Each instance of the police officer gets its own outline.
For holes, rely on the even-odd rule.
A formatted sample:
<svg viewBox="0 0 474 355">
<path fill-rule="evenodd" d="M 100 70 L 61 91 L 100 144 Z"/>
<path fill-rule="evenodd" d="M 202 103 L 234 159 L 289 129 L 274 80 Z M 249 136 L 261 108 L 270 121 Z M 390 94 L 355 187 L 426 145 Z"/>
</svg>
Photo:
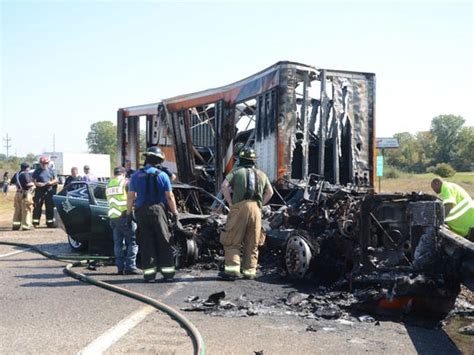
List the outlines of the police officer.
<svg viewBox="0 0 474 355">
<path fill-rule="evenodd" d="M 29 163 L 23 162 L 20 166 L 20 171 L 15 174 L 11 180 L 11 184 L 15 184 L 17 189 L 14 200 L 14 213 L 12 225 L 12 230 L 30 230 L 32 227 L 33 195 L 34 191 L 34 185 L 29 170 Z"/>
<path fill-rule="evenodd" d="M 135 223 L 128 225 L 126 216 L 127 204 L 127 180 L 125 177 L 125 169 L 117 166 L 114 170 L 114 178 L 109 181 L 106 190 L 106 195 L 109 205 L 108 215 L 110 220 L 110 225 L 113 231 L 114 249 L 115 261 L 117 268 L 117 274 L 137 275 L 142 273 L 136 266 L 136 258 L 138 250 L 138 246 L 136 242 L 135 233 L 136 227 Z M 123 248 L 125 242 L 126 248 L 125 256 Z"/>
<path fill-rule="evenodd" d="M 129 188 L 127 204 L 127 214 L 128 224 L 132 222 L 133 205 L 135 209 L 135 216 L 137 221 L 139 234 L 139 248 L 142 260 L 142 266 L 145 282 L 154 282 L 157 272 L 161 272 L 165 280 L 172 280 L 175 273 L 175 263 L 170 241 L 170 232 L 168 223 L 167 212 L 171 213 L 173 226 L 179 226 L 176 203 L 172 189 L 170 179 L 167 174 L 157 168 L 166 158 L 159 147 L 151 147 L 144 153 L 145 157 L 144 167 L 133 174 L 129 183 Z"/>
<path fill-rule="evenodd" d="M 73 182 L 80 181 L 82 181 L 82 177 L 78 175 L 78 168 L 76 167 L 72 167 L 71 170 L 71 175 L 69 175 L 66 179 L 64 184 L 65 186 Z"/>
<path fill-rule="evenodd" d="M 43 155 L 40 159 L 40 167 L 35 170 L 32 176 L 36 189 L 34 196 L 33 226 L 37 227 L 39 226 L 42 212 L 43 203 L 45 204 L 46 212 L 46 224 L 48 228 L 55 228 L 54 211 L 53 198 L 55 187 L 58 183 L 57 177 L 53 170 L 49 168 L 49 158 Z"/>
<path fill-rule="evenodd" d="M 264 240 L 261 222 L 261 209 L 271 198 L 273 194 L 273 189 L 265 173 L 255 168 L 256 154 L 252 148 L 245 147 L 240 151 L 238 167 L 228 174 L 222 185 L 221 191 L 230 208 L 225 228 L 220 237 L 220 242 L 224 246 L 225 256 L 225 270 L 218 275 L 227 280 L 233 280 L 241 276 L 240 253 L 243 248 L 242 272 L 245 279 L 255 279 L 258 259 L 258 246 L 263 244 Z"/>
<path fill-rule="evenodd" d="M 132 164 L 131 160 L 126 159 L 125 162 L 124 166 L 126 173 L 126 178 L 130 179 L 132 175 L 136 172 L 136 170 L 132 168 Z"/>
</svg>

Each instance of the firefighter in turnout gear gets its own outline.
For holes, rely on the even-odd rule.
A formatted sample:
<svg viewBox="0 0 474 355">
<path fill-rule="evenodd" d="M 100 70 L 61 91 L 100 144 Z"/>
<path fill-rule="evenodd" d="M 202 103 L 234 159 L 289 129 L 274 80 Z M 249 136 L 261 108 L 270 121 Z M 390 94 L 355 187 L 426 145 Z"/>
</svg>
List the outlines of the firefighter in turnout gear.
<svg viewBox="0 0 474 355">
<path fill-rule="evenodd" d="M 124 274 L 128 275 L 135 274 L 141 274 L 141 272 L 136 266 L 136 258 L 138 250 L 135 234 L 136 227 L 135 223 L 128 224 L 126 215 L 127 205 L 127 180 L 125 176 L 125 169 L 117 166 L 114 170 L 114 178 L 109 181 L 106 190 L 106 195 L 109 205 L 108 215 L 113 233 L 114 249 L 115 261 L 117 268 L 117 274 L 120 275 Z M 126 247 L 126 252 L 124 252 L 124 243 Z"/>
<path fill-rule="evenodd" d="M 460 186 L 454 183 L 446 182 L 439 178 L 433 179 L 431 184 L 432 188 L 440 197 L 443 201 L 445 209 L 445 222 L 451 230 L 460 235 L 474 241 L 474 202 L 467 192 Z"/>
<path fill-rule="evenodd" d="M 53 198 L 55 187 L 58 183 L 58 181 L 55 172 L 49 168 L 49 158 L 43 155 L 40 159 L 40 167 L 35 170 L 32 176 L 36 189 L 34 197 L 33 226 L 37 227 L 39 226 L 41 217 L 43 204 L 45 204 L 46 212 L 46 224 L 49 229 L 55 227 Z"/>
<path fill-rule="evenodd" d="M 157 168 L 166 159 L 159 147 L 151 147 L 144 153 L 145 157 L 144 167 L 133 174 L 129 183 L 127 218 L 131 224 L 133 207 L 135 208 L 135 216 L 138 226 L 138 242 L 141 255 L 142 266 L 145 282 L 154 282 L 157 272 L 161 273 L 165 280 L 172 280 L 175 273 L 175 262 L 170 240 L 171 236 L 168 221 L 168 211 L 172 216 L 172 225 L 179 227 L 178 215 L 175 198 L 172 189 L 170 179 L 166 173 Z"/>
<path fill-rule="evenodd" d="M 33 195 L 34 191 L 34 185 L 29 170 L 29 164 L 25 162 L 20 165 L 21 170 L 14 175 L 11 181 L 11 184 L 15 184 L 17 189 L 14 200 L 14 213 L 12 225 L 12 230 L 30 230 L 32 227 Z"/>
<path fill-rule="evenodd" d="M 225 254 L 225 266 L 224 271 L 220 272 L 219 276 L 227 280 L 233 280 L 241 276 L 240 252 L 243 246 L 242 267 L 242 272 L 245 279 L 255 279 L 258 259 L 258 246 L 263 245 L 265 239 L 262 229 L 262 223 L 261 209 L 271 198 L 273 194 L 273 189 L 266 175 L 260 170 L 255 168 L 256 156 L 255 151 L 251 148 L 245 147 L 240 151 L 238 167 L 228 174 L 222 185 L 221 191 L 230 208 L 226 225 L 220 237 L 220 241 L 224 248 Z"/>
</svg>

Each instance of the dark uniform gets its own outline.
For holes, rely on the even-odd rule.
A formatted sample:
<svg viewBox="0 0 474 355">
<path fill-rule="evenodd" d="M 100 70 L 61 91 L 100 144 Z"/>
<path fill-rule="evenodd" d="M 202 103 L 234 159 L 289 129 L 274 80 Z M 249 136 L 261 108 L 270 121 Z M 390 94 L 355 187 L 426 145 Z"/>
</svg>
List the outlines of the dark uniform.
<svg viewBox="0 0 474 355">
<path fill-rule="evenodd" d="M 65 181 L 65 186 L 71 183 L 72 182 L 79 181 L 83 181 L 82 177 L 81 176 L 77 176 L 75 177 L 71 175 L 67 177 Z"/>
<path fill-rule="evenodd" d="M 54 227 L 55 223 L 54 216 L 54 203 L 53 205 L 54 186 L 48 185 L 40 187 L 36 187 L 34 198 L 33 223 L 35 227 L 39 226 L 42 212 L 43 203 L 45 204 L 46 212 L 46 223 L 47 227 Z M 32 176 L 34 181 L 42 183 L 46 183 L 56 178 L 56 176 L 53 170 L 49 168 L 44 169 L 40 167 L 35 170 Z"/>
<path fill-rule="evenodd" d="M 31 174 L 23 169 L 15 174 L 11 180 L 11 184 L 15 184 L 17 189 L 14 201 L 14 213 L 12 225 L 12 230 L 18 230 L 21 228 L 24 230 L 29 230 L 32 226 L 33 195 L 34 190 L 34 186 L 27 186 L 32 184 Z"/>
<path fill-rule="evenodd" d="M 126 175 L 125 175 L 127 179 L 130 179 L 132 175 L 137 171 L 133 169 L 128 169 L 130 170 L 126 170 Z"/>
<path fill-rule="evenodd" d="M 165 279 L 173 279 L 175 272 L 175 266 L 173 252 L 170 242 L 171 237 L 168 225 L 167 211 L 168 209 L 165 192 L 172 192 L 171 182 L 167 174 L 151 165 L 148 165 L 133 174 L 129 183 L 129 192 L 136 192 L 135 209 L 135 215 L 137 222 L 139 232 L 138 237 L 139 248 L 141 255 L 142 265 L 145 281 L 154 281 L 157 271 L 161 272 Z"/>
</svg>

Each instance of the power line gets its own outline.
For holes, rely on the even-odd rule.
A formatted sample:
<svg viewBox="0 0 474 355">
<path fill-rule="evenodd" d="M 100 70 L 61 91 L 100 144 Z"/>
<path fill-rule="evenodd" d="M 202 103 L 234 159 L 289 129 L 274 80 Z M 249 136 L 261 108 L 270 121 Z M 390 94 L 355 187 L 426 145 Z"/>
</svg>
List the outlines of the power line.
<svg viewBox="0 0 474 355">
<path fill-rule="evenodd" d="M 12 140 L 8 135 L 7 133 L 6 138 L 3 138 L 4 142 L 5 140 L 5 144 L 4 146 L 6 149 L 6 156 L 8 159 L 9 155 L 9 149 L 12 145 L 10 143 L 11 139 Z"/>
</svg>

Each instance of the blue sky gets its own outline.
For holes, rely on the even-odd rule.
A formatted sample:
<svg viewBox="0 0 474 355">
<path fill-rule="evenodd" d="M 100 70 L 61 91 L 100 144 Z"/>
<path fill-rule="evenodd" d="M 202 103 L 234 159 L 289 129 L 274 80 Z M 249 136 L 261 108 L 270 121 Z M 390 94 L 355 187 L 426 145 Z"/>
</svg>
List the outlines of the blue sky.
<svg viewBox="0 0 474 355">
<path fill-rule="evenodd" d="M 188 2 L 155 1 L 139 2 L 81 1 L 45 2 L 1 1 L 1 115 L 0 134 L 3 139 L 7 133 L 12 137 L 12 153 L 23 155 L 52 149 L 53 134 L 56 139 L 56 150 L 78 152 L 87 150 L 85 139 L 92 123 L 101 120 L 115 120 L 118 107 L 154 102 L 176 95 L 224 85 L 259 71 L 280 60 L 293 60 L 323 68 L 355 70 L 377 73 L 377 136 L 390 136 L 396 132 L 428 130 L 432 116 L 448 113 L 462 115 L 469 125 L 474 125 L 473 91 L 473 9 L 470 1 L 402 1 L 386 1 L 236 2 Z"/>
</svg>

